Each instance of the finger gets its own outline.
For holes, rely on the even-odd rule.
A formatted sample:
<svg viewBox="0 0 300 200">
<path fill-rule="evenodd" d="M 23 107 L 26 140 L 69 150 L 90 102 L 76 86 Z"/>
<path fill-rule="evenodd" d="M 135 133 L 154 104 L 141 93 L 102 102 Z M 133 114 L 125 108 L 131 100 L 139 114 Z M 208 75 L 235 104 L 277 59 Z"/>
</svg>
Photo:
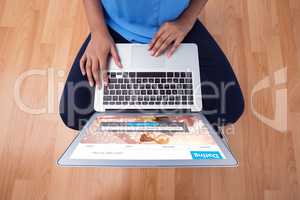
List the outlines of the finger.
<svg viewBox="0 0 300 200">
<path fill-rule="evenodd" d="M 167 56 L 170 57 L 171 57 L 179 46 L 181 42 L 181 41 L 177 39 L 174 43 L 169 51 Z"/>
<path fill-rule="evenodd" d="M 101 79 L 104 85 L 106 86 L 108 84 L 107 71 L 108 68 L 107 63 L 107 56 L 104 57 L 100 59 L 100 63 L 101 73 L 100 72 Z"/>
<path fill-rule="evenodd" d="M 95 81 L 96 86 L 99 88 L 101 87 L 100 83 L 99 70 L 99 62 L 97 58 L 93 58 L 92 61 L 92 72 L 93 78 Z"/>
<path fill-rule="evenodd" d="M 157 51 L 156 55 L 159 56 L 166 50 L 175 39 L 175 36 L 169 36 L 160 47 Z"/>
<path fill-rule="evenodd" d="M 93 77 L 92 76 L 91 68 L 92 62 L 91 64 L 91 59 L 87 58 L 86 64 L 85 68 L 88 80 L 91 87 L 95 86 L 94 85 Z"/>
<path fill-rule="evenodd" d="M 150 44 L 148 49 L 150 52 L 153 48 L 155 44 L 160 37 L 164 32 L 164 28 L 163 27 L 160 29 L 159 30 L 155 35 Z"/>
<path fill-rule="evenodd" d="M 83 76 L 86 74 L 85 67 L 86 62 L 87 58 L 85 54 L 84 54 L 80 60 L 80 69 Z"/>
<path fill-rule="evenodd" d="M 151 55 L 153 56 L 157 56 L 157 52 L 158 50 L 168 37 L 169 35 L 170 34 L 166 33 L 162 35 L 157 39 L 157 40 L 154 45 L 152 49 L 152 51 Z"/>
<path fill-rule="evenodd" d="M 115 63 L 118 67 L 122 68 L 122 66 L 118 52 L 115 46 L 113 48 L 112 46 L 111 53 L 111 54 L 113 58 Z"/>
</svg>

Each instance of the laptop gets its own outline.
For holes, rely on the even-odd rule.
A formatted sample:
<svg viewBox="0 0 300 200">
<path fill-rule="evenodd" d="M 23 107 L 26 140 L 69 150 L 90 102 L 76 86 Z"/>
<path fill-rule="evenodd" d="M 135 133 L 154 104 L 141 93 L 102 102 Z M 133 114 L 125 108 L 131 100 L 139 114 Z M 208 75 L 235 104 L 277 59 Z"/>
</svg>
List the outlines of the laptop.
<svg viewBox="0 0 300 200">
<path fill-rule="evenodd" d="M 62 166 L 95 167 L 211 167 L 215 166 L 226 167 L 235 167 L 238 163 L 231 151 L 225 137 L 214 129 L 202 113 L 202 101 L 200 75 L 197 45 L 188 43 L 180 46 L 170 59 L 165 55 L 154 57 L 149 54 L 148 45 L 142 44 L 116 44 L 123 66 L 120 70 L 111 59 L 109 63 L 108 85 L 99 89 L 95 89 L 94 108 L 97 112 L 92 116 L 58 161 L 58 165 Z"/>
</svg>

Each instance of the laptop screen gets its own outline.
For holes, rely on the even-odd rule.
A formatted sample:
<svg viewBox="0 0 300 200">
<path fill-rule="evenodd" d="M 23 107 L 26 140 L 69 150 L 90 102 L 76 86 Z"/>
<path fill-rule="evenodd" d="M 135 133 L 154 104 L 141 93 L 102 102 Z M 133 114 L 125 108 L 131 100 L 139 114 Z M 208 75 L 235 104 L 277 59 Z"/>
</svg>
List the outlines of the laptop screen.
<svg viewBox="0 0 300 200">
<path fill-rule="evenodd" d="M 147 115 L 137 114 L 129 115 L 120 115 L 98 115 L 85 126 L 82 135 L 78 144 L 75 148 L 71 155 L 70 159 L 86 159 L 109 160 L 198 160 L 227 159 L 210 133 L 208 129 L 199 116 L 186 114 L 178 115 Z"/>
</svg>

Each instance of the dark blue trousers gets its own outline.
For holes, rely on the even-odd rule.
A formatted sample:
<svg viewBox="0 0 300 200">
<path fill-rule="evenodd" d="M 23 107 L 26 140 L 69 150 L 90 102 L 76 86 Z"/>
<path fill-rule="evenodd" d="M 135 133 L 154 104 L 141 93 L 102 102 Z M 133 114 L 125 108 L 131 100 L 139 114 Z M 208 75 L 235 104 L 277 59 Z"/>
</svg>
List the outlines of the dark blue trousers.
<svg viewBox="0 0 300 200">
<path fill-rule="evenodd" d="M 241 89 L 230 64 L 221 49 L 204 26 L 198 21 L 183 41 L 185 43 L 196 43 L 198 46 L 201 81 L 201 87 L 203 98 L 203 112 L 207 119 L 214 127 L 221 126 L 236 122 L 240 117 L 244 110 L 244 101 Z M 85 123 L 91 116 L 95 112 L 93 108 L 94 89 L 89 86 L 86 76 L 82 76 L 79 65 L 82 56 L 90 40 L 90 35 L 89 35 L 80 49 L 71 68 L 64 88 L 60 103 L 60 116 L 67 127 L 77 130 L 80 130 Z M 128 41 L 116 32 L 110 29 L 110 32 L 113 38 L 116 43 L 128 43 Z"/>
</svg>

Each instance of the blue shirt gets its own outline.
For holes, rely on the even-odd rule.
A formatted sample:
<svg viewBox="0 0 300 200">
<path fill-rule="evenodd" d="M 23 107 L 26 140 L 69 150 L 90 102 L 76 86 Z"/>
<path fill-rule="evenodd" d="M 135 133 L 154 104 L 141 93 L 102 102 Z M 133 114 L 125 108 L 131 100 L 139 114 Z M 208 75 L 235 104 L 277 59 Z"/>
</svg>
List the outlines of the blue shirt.
<svg viewBox="0 0 300 200">
<path fill-rule="evenodd" d="M 162 24 L 165 22 L 170 21 L 177 19 L 184 10 L 188 7 L 190 0 L 101 0 L 104 11 L 106 23 L 114 30 L 117 32 L 130 42 L 149 43 Z"/>
</svg>

